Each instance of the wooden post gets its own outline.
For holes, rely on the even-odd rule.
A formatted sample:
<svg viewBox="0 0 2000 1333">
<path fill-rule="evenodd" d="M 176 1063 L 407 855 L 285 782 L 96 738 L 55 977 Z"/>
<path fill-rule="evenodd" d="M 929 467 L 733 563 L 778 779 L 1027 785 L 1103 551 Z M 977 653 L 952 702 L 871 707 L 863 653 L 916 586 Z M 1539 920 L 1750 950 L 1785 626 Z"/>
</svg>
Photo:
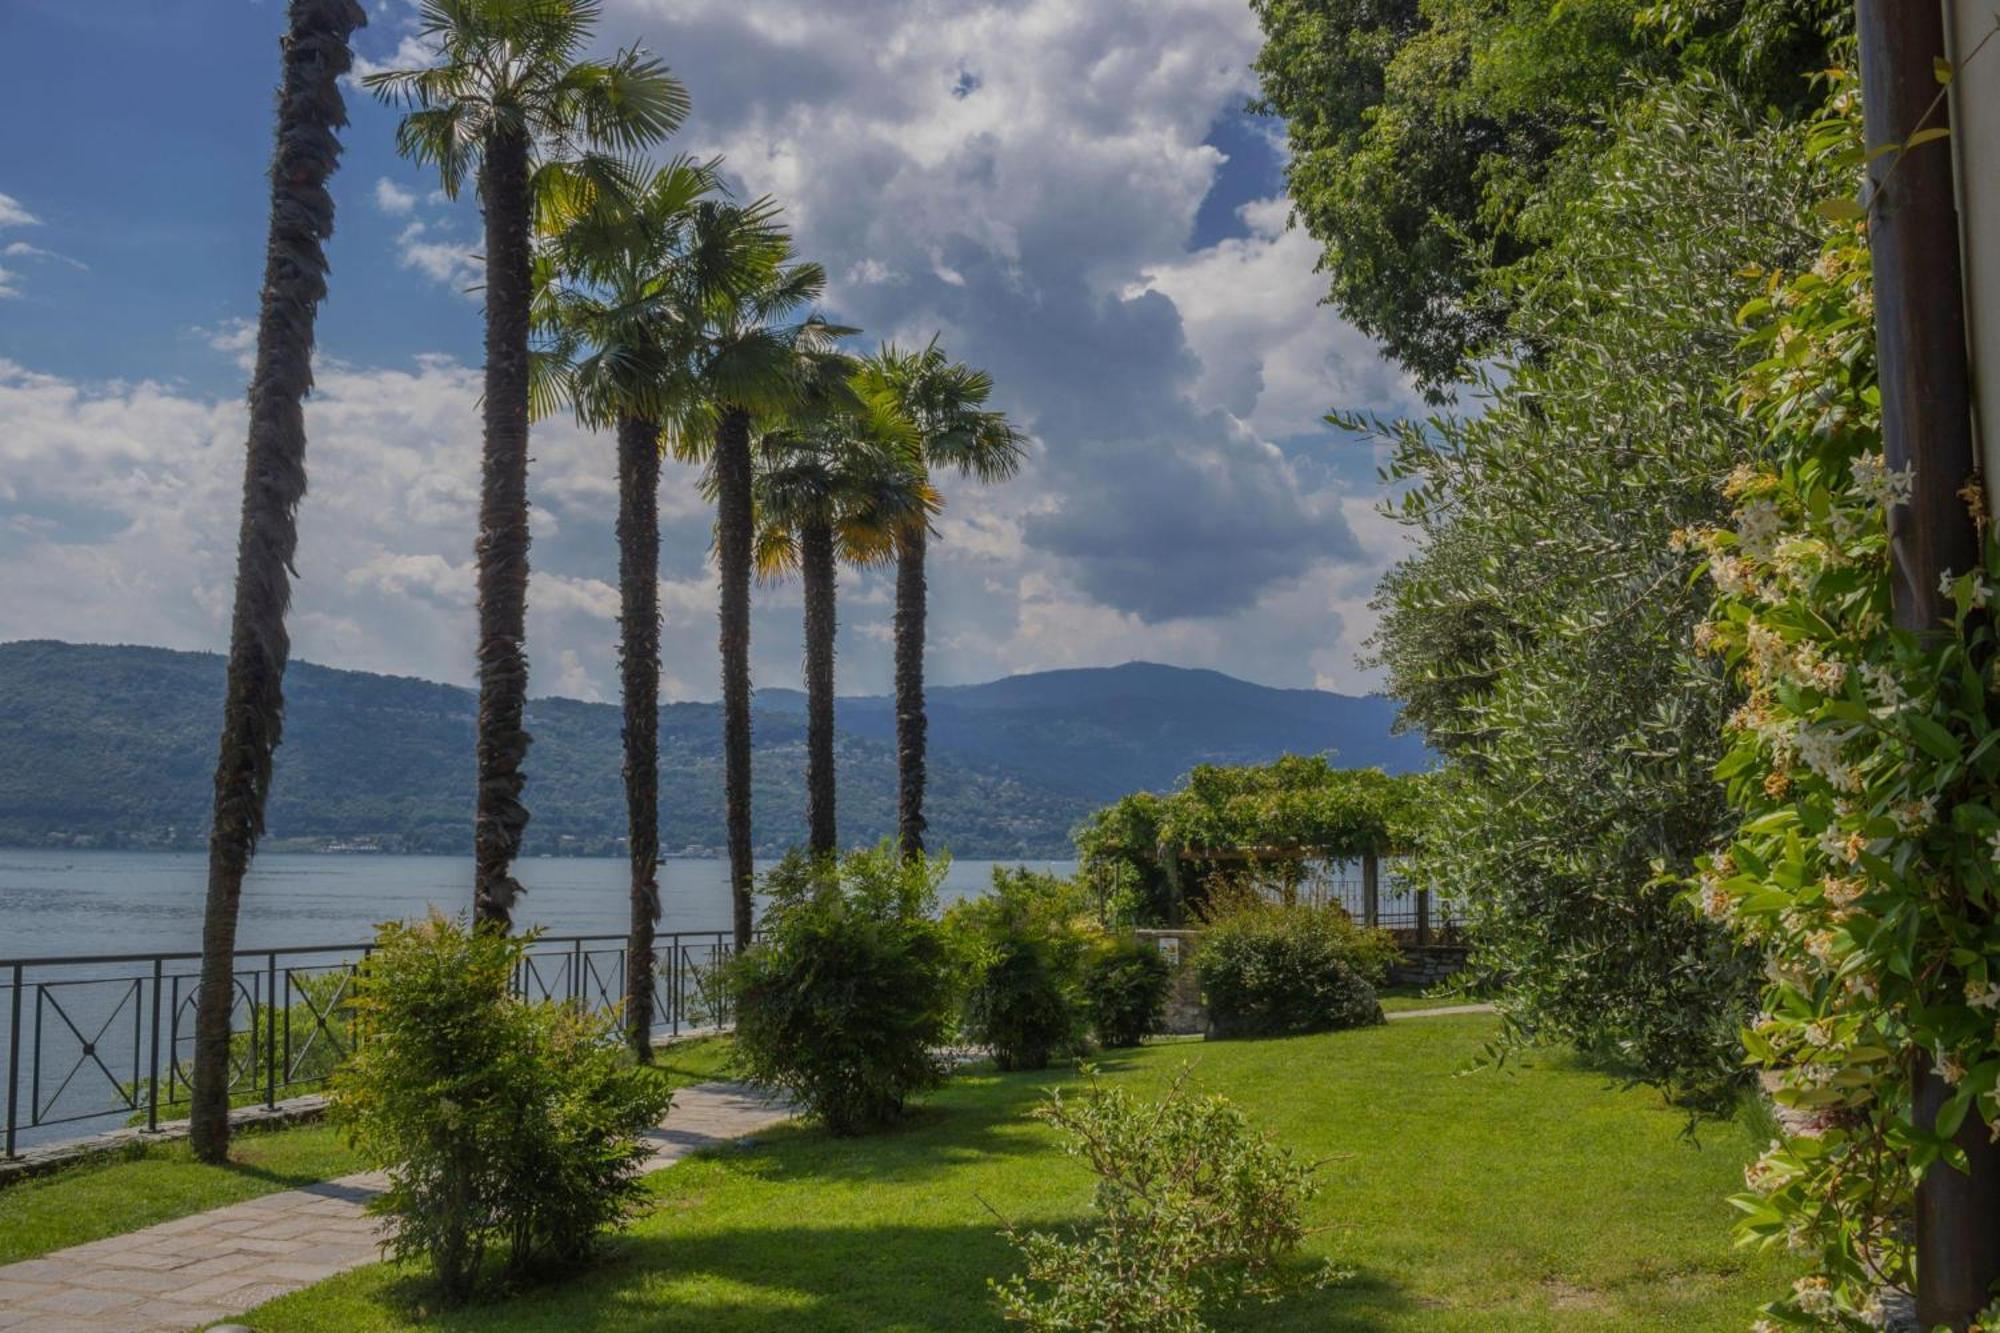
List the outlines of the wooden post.
<svg viewBox="0 0 2000 1333">
<path fill-rule="evenodd" d="M 1362 893 L 1364 926 L 1371 929 L 1378 927 L 1380 923 L 1379 890 L 1379 858 L 1373 850 L 1364 853 L 1362 860 Z"/>
<path fill-rule="evenodd" d="M 1877 350 L 1884 451 L 1889 468 L 1913 468 L 1914 496 L 1889 514 L 1894 621 L 1921 635 L 1940 631 L 1946 610 L 1940 578 L 1964 573 L 1981 563 L 1981 539 L 1961 490 L 1976 473 L 1970 414 L 1964 301 L 1950 143 L 1942 139 L 1876 156 L 1869 165 L 1868 223 L 1875 285 Z M 1987 1304 L 2000 1273 L 2000 1156 L 1978 1116 L 1970 1116 L 1955 1140 L 1968 1156 L 1969 1174 L 1936 1162 L 1916 1189 L 1917 1319 L 1923 1327 L 1964 1330 Z M 1865 139 L 1870 149 L 1903 144 L 1917 129 L 1947 122 L 1934 69 L 1947 55 L 1940 5 L 1908 0 L 1856 0 Z M 1936 1074 L 1925 1073 L 1915 1093 L 1918 1124 L 1930 1126 L 1949 1091 Z"/>
</svg>

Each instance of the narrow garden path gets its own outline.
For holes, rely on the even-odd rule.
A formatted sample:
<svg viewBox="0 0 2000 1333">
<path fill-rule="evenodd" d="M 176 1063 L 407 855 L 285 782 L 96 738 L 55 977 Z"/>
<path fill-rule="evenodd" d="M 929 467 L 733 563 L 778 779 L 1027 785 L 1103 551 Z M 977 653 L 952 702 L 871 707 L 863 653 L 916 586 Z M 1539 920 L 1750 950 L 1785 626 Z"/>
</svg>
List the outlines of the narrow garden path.
<svg viewBox="0 0 2000 1333">
<path fill-rule="evenodd" d="M 250 1200 L 0 1267 L 0 1329 L 140 1333 L 197 1328 L 380 1258 L 380 1225 L 364 1208 L 387 1184 L 381 1173 L 362 1173 Z M 702 1148 L 756 1132 L 790 1118 L 791 1109 L 742 1084 L 715 1082 L 681 1088 L 665 1123 L 651 1134 L 655 1150 L 643 1170 L 657 1171 Z"/>
<path fill-rule="evenodd" d="M 1391 1021 L 1397 1021 L 1411 1019 L 1497 1012 L 1494 1004 L 1481 1002 L 1451 1005 L 1425 1009 L 1388 1011 L 1385 1016 Z"/>
</svg>

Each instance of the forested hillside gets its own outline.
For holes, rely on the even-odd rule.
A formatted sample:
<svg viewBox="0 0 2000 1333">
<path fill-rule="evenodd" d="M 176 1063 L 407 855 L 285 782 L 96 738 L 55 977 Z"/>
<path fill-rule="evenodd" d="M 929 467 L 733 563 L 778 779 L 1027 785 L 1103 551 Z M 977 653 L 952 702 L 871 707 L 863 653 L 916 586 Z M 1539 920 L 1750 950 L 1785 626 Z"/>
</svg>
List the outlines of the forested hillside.
<svg viewBox="0 0 2000 1333">
<path fill-rule="evenodd" d="M 1335 748 L 1346 762 L 1421 761 L 1422 748 L 1410 738 L 1390 740 L 1388 704 L 1307 691 L 1272 691 L 1212 673 L 1137 666 L 1107 671 L 1053 673 L 934 693 L 930 806 L 936 842 L 968 857 L 1066 856 L 1069 829 L 1094 806 L 1137 786 L 1169 786 L 1194 763 L 1267 759 L 1286 749 Z M 199 847 L 205 832 L 223 676 L 217 655 L 35 641 L 0 644 L 0 825 L 0 844 Z M 273 845 L 312 848 L 334 841 L 451 854 L 469 848 L 473 695 L 463 688 L 296 663 L 288 679 L 288 723 L 270 804 Z M 624 828 L 618 709 L 609 705 L 546 698 L 532 702 L 529 853 L 612 853 Z M 691 702 L 661 709 L 662 845 L 671 853 L 706 854 L 721 843 L 720 711 L 714 704 Z M 880 699 L 841 700 L 841 836 L 846 843 L 875 840 L 894 828 L 893 717 Z M 754 814 L 760 851 L 777 852 L 803 838 L 804 729 L 795 695 L 775 690 L 759 696 Z"/>
</svg>

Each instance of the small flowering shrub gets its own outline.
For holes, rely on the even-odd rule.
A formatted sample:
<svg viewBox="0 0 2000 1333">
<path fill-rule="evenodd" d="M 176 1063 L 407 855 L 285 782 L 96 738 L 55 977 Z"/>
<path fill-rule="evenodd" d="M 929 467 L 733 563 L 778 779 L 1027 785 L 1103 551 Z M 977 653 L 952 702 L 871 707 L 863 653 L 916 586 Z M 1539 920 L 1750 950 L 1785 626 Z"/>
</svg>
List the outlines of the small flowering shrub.
<svg viewBox="0 0 2000 1333">
<path fill-rule="evenodd" d="M 1132 1047 L 1159 1029 L 1172 982 L 1171 967 L 1160 951 L 1128 935 L 1107 940 L 1098 946 L 1086 964 L 1083 987 L 1090 1025 L 1098 1042 L 1107 1048 Z"/>
<path fill-rule="evenodd" d="M 1026 1260 L 1026 1273 L 993 1285 L 1006 1319 L 1046 1333 L 1197 1333 L 1208 1328 L 1203 1311 L 1252 1297 L 1271 1299 L 1284 1288 L 1279 1266 L 1307 1235 L 1303 1210 L 1316 1191 L 1315 1164 L 1305 1163 L 1254 1130 L 1241 1112 L 1219 1096 L 1195 1096 L 1187 1091 L 1185 1071 L 1160 1103 L 1140 1103 L 1122 1089 L 1093 1082 L 1083 1097 L 1068 1099 L 1058 1089 L 1033 1115 L 1063 1132 L 1065 1153 L 1083 1159 L 1096 1178 L 1096 1227 L 1068 1235 L 1007 1230 Z"/>
<path fill-rule="evenodd" d="M 398 1258 L 428 1261 L 448 1304 L 471 1296 L 497 1254 L 503 1279 L 517 1277 L 546 1260 L 569 1265 L 587 1258 L 605 1231 L 629 1217 L 641 1194 L 636 1171 L 651 1149 L 641 1135 L 665 1114 L 672 1097 L 658 1071 L 631 1063 L 612 1016 L 592 1015 L 568 1004 L 523 1002 L 510 994 L 509 981 L 535 938 L 477 929 L 435 915 L 420 924 L 386 924 L 357 977 L 353 1004 L 365 1039 L 332 1079 L 332 1113 L 362 1157 L 389 1174 L 390 1188 L 369 1206 L 392 1220 L 390 1248 Z"/>
<path fill-rule="evenodd" d="M 995 867 L 990 893 L 955 904 L 945 920 L 963 954 L 966 970 L 963 1030 L 970 1041 L 989 1048 L 1000 1070 L 1044 1069 L 1053 1057 L 1081 1050 L 1088 1025 L 1082 988 L 1084 959 L 1088 941 L 1082 925 L 1088 906 L 1084 889 L 1070 881 L 1027 870 Z"/>
<path fill-rule="evenodd" d="M 1371 980 L 1383 978 L 1397 950 L 1386 932 L 1361 928 L 1336 908 L 1255 904 L 1241 907 L 1207 927 L 1193 964 L 1209 1010 L 1210 1034 L 1219 1038 L 1285 1036 L 1378 1024 L 1385 1020 Z"/>
<path fill-rule="evenodd" d="M 2000 927 L 1993 910 L 2000 883 L 2000 687 L 1989 601 L 1999 563 L 1977 478 L 1965 478 L 1961 496 L 1985 543 L 1982 563 L 1908 596 L 1935 600 L 1946 630 L 1921 637 L 1894 624 L 1888 515 L 1910 498 L 1914 475 L 1883 460 L 1876 393 L 1869 255 L 1856 208 L 1836 204 L 1824 250 L 1807 272 L 1770 276 L 1766 295 L 1743 312 L 1765 356 L 1741 385 L 1740 406 L 1765 431 L 1765 454 L 1729 479 L 1733 524 L 1689 535 L 1706 550 L 1718 600 L 1696 643 L 1723 660 L 1748 697 L 1730 721 L 1730 749 L 1717 770 L 1744 819 L 1736 838 L 1703 863 L 1689 899 L 1768 959 L 1762 1009 L 1742 1037 L 1752 1061 L 1774 1074 L 1786 1135 L 1747 1172 L 1742 1231 L 1810 1255 L 1814 1271 L 1767 1311 L 1763 1327 L 1879 1325 L 1885 1293 L 1912 1285 L 1909 1219 L 1915 1180 L 1965 1161 L 1956 1136 L 2000 1134 Z M 1854 92 L 1842 86 L 1814 145 L 1852 165 L 1862 159 Z M 1932 1125 L 1916 1114 L 1918 1084 L 1932 1081 L 1943 1094 Z"/>
<path fill-rule="evenodd" d="M 957 1012 L 956 962 L 945 930 L 935 917 L 936 890 L 950 863 L 903 858 L 888 845 L 817 865 L 795 852 L 770 872 L 763 885 L 772 900 L 763 917 L 761 941 L 729 965 L 726 979 L 736 1013 L 736 1056 L 754 1082 L 782 1090 L 836 1135 L 857 1134 L 885 1126 L 900 1117 L 909 1098 L 942 1082 L 946 1067 L 939 1051 L 950 1037 Z"/>
</svg>

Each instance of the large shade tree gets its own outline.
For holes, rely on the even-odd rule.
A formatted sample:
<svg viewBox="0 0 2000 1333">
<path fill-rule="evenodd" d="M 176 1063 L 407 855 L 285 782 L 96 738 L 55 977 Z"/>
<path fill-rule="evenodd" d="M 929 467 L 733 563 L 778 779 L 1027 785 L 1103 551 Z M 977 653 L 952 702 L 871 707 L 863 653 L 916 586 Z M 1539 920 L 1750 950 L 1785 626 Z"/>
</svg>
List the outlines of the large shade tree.
<svg viewBox="0 0 2000 1333">
<path fill-rule="evenodd" d="M 306 486 L 303 398 L 309 393 L 317 307 L 328 289 L 324 243 L 332 234 L 335 207 L 325 184 L 339 163 L 338 129 L 347 123 L 339 81 L 351 65 L 350 35 L 367 20 L 355 0 L 292 0 L 282 56 L 275 148 L 270 169 L 270 218 L 252 384 L 226 698 L 215 780 L 191 1096 L 190 1140 L 198 1158 L 215 1163 L 227 1157 L 235 945 L 242 883 L 263 826 L 274 753 L 283 733 L 282 681 L 290 647 L 285 622 L 297 538 L 295 513 Z"/>
<path fill-rule="evenodd" d="M 485 330 L 484 437 L 477 563 L 479 705 L 476 748 L 475 918 L 506 927 L 521 889 L 511 872 L 529 816 L 522 799 L 529 736 L 523 723 L 529 675 L 524 642 L 529 561 L 528 454 L 534 220 L 538 206 L 572 195 L 631 187 L 633 170 L 623 158 L 673 131 L 689 111 L 686 90 L 657 60 L 634 47 L 605 62 L 581 59 L 602 7 L 594 0 L 424 0 L 419 10 L 419 35 L 438 49 L 436 65 L 369 74 L 362 82 L 386 100 L 408 108 L 396 132 L 399 152 L 437 170 L 443 191 L 454 198 L 469 176 L 475 177 L 485 225 Z"/>
<path fill-rule="evenodd" d="M 1018 471 L 1024 442 L 1002 413 L 986 408 L 993 387 L 990 375 L 949 359 L 934 338 L 923 349 L 906 352 L 887 344 L 865 362 L 861 377 L 863 392 L 872 399 L 887 399 L 910 426 L 922 465 L 927 469 L 952 469 L 986 483 L 1001 481 Z M 905 525 L 898 534 L 894 642 L 898 775 L 898 840 L 904 854 L 914 856 L 924 852 L 927 727 L 924 693 L 924 662 L 927 610 L 927 549 L 930 529 L 928 517 Z"/>
<path fill-rule="evenodd" d="M 679 157 L 650 175 L 636 192 L 602 197 L 580 193 L 545 218 L 547 237 L 537 265 L 537 329 L 542 333 L 546 394 L 537 396 L 538 408 L 567 401 L 587 428 L 615 430 L 617 445 L 623 779 L 627 798 L 630 913 L 624 1017 L 631 1048 L 641 1061 L 651 1059 L 655 930 L 661 909 L 657 876 L 660 820 L 658 758 L 660 649 L 658 495 L 663 427 L 686 395 L 687 343 L 678 296 L 697 202 L 719 188 L 714 164 Z"/>
<path fill-rule="evenodd" d="M 804 676 L 807 689 L 807 802 L 808 850 L 816 859 L 837 853 L 834 717 L 837 565 L 867 566 L 883 564 L 894 556 L 900 532 L 927 524 L 938 506 L 925 474 L 916 435 L 891 399 L 874 397 L 845 410 L 811 412 L 760 438 L 755 492 L 758 526 L 757 563 L 760 574 L 774 578 L 795 570 L 801 575 L 804 597 Z"/>
<path fill-rule="evenodd" d="M 797 261 L 775 205 L 764 198 L 744 205 L 712 199 L 697 205 L 685 241 L 688 261 L 675 288 L 679 319 L 687 336 L 689 392 L 669 424 L 671 446 L 680 458 L 707 463 L 707 484 L 717 506 L 716 544 L 720 589 L 720 646 L 724 710 L 726 822 L 735 945 L 746 948 L 752 936 L 751 715 L 749 600 L 754 548 L 753 435 L 757 422 L 781 417 L 831 383 L 844 380 L 847 361 L 835 344 L 851 331 L 829 323 L 811 312 L 826 283 L 821 265 Z"/>
</svg>

